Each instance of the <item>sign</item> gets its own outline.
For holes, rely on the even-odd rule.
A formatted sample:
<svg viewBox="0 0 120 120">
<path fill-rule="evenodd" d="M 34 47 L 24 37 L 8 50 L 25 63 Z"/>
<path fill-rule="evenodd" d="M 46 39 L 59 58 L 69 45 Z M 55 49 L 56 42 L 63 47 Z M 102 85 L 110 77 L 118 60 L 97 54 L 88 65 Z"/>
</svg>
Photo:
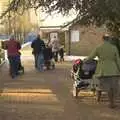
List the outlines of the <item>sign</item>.
<svg viewBox="0 0 120 120">
<path fill-rule="evenodd" d="M 72 30 L 71 33 L 71 42 L 78 42 L 80 39 L 80 35 L 79 30 Z"/>
</svg>

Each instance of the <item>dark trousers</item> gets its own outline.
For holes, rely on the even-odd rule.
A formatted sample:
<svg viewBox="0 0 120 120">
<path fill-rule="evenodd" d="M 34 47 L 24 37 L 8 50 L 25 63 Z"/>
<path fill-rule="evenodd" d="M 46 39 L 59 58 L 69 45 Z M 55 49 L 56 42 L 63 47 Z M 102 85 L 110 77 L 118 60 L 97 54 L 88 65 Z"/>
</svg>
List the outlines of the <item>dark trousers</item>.
<svg viewBox="0 0 120 120">
<path fill-rule="evenodd" d="M 10 68 L 10 73 L 12 77 L 16 77 L 14 76 L 18 75 L 18 70 L 20 57 L 18 56 L 10 56 L 8 57 Z"/>
<path fill-rule="evenodd" d="M 62 55 L 61 54 L 60 59 L 61 62 L 64 61 L 64 56 Z"/>
<path fill-rule="evenodd" d="M 37 68 L 38 58 L 39 54 L 34 54 L 35 66 L 35 68 Z"/>
</svg>

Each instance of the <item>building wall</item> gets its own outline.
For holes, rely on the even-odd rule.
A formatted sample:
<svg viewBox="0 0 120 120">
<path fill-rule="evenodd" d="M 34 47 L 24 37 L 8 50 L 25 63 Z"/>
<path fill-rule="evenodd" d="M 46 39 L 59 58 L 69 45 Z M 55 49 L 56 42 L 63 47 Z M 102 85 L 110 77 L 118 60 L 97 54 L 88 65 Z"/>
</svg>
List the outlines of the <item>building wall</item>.
<svg viewBox="0 0 120 120">
<path fill-rule="evenodd" d="M 70 55 L 70 50 L 71 52 L 70 48 L 71 50 L 70 37 L 70 31 L 65 31 L 65 50 L 68 55 Z"/>
<path fill-rule="evenodd" d="M 70 51 L 71 56 L 72 55 L 80 55 L 85 56 L 91 53 L 91 52 L 97 45 L 102 43 L 102 37 L 105 32 L 106 31 L 102 28 L 95 28 L 91 27 L 87 28 L 88 27 L 82 27 L 80 25 L 76 25 L 72 26 L 69 30 L 71 31 L 72 30 L 79 30 L 80 34 L 80 38 L 79 42 L 72 42 L 70 41 L 69 43 L 70 37 L 69 33 L 72 33 L 68 31 L 66 31 L 66 41 L 65 39 L 66 43 L 65 41 L 66 45 L 66 50 L 68 55 Z"/>
</svg>

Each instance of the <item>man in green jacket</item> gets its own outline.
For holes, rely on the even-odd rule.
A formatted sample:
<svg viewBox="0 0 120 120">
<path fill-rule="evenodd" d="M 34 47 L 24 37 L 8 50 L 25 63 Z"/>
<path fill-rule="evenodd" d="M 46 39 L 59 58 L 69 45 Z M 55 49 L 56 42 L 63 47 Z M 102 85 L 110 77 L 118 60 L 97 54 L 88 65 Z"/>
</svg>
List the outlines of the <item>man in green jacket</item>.
<svg viewBox="0 0 120 120">
<path fill-rule="evenodd" d="M 103 36 L 103 40 L 104 42 L 93 50 L 93 51 L 90 55 L 86 60 L 89 60 L 95 58 L 96 56 L 98 57 L 98 61 L 96 71 L 94 77 L 98 79 L 96 79 L 97 81 L 97 89 L 98 97 L 97 95 L 98 99 L 97 97 L 98 102 L 100 101 L 101 93 L 104 90 L 108 92 L 108 95 L 110 103 L 110 107 L 113 108 L 114 106 L 114 99 L 116 91 L 118 87 L 117 87 L 119 84 L 118 85 L 120 73 L 120 59 L 118 51 L 116 47 L 109 42 L 110 38 L 109 36 Z"/>
</svg>

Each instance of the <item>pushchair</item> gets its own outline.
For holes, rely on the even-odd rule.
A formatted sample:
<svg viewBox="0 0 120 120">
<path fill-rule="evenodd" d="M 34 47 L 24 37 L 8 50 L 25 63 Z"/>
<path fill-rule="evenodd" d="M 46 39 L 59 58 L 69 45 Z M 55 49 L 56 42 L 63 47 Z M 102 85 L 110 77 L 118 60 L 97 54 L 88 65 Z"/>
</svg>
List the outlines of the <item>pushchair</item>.
<svg viewBox="0 0 120 120">
<path fill-rule="evenodd" d="M 81 90 L 89 88 L 94 91 L 95 91 L 95 86 L 93 85 L 91 86 L 92 81 L 92 77 L 95 72 L 97 63 L 97 61 L 93 59 L 94 60 L 89 60 L 85 62 L 84 62 L 80 59 L 78 59 L 74 61 L 71 72 L 71 77 L 72 77 L 74 81 L 73 86 L 73 96 L 77 98 L 78 96 L 78 94 L 80 91 Z"/>
<path fill-rule="evenodd" d="M 55 69 L 55 63 L 53 59 L 52 50 L 50 47 L 46 46 L 44 50 L 44 64 L 47 70 L 51 69 Z"/>
<path fill-rule="evenodd" d="M 19 54 L 18 67 L 18 71 L 20 74 L 24 74 L 24 67 L 21 62 L 21 53 Z"/>
<path fill-rule="evenodd" d="M 71 76 L 74 80 L 74 78 L 78 70 L 80 63 L 82 62 L 81 59 L 78 59 L 74 61 L 73 64 L 71 72 Z"/>
</svg>

